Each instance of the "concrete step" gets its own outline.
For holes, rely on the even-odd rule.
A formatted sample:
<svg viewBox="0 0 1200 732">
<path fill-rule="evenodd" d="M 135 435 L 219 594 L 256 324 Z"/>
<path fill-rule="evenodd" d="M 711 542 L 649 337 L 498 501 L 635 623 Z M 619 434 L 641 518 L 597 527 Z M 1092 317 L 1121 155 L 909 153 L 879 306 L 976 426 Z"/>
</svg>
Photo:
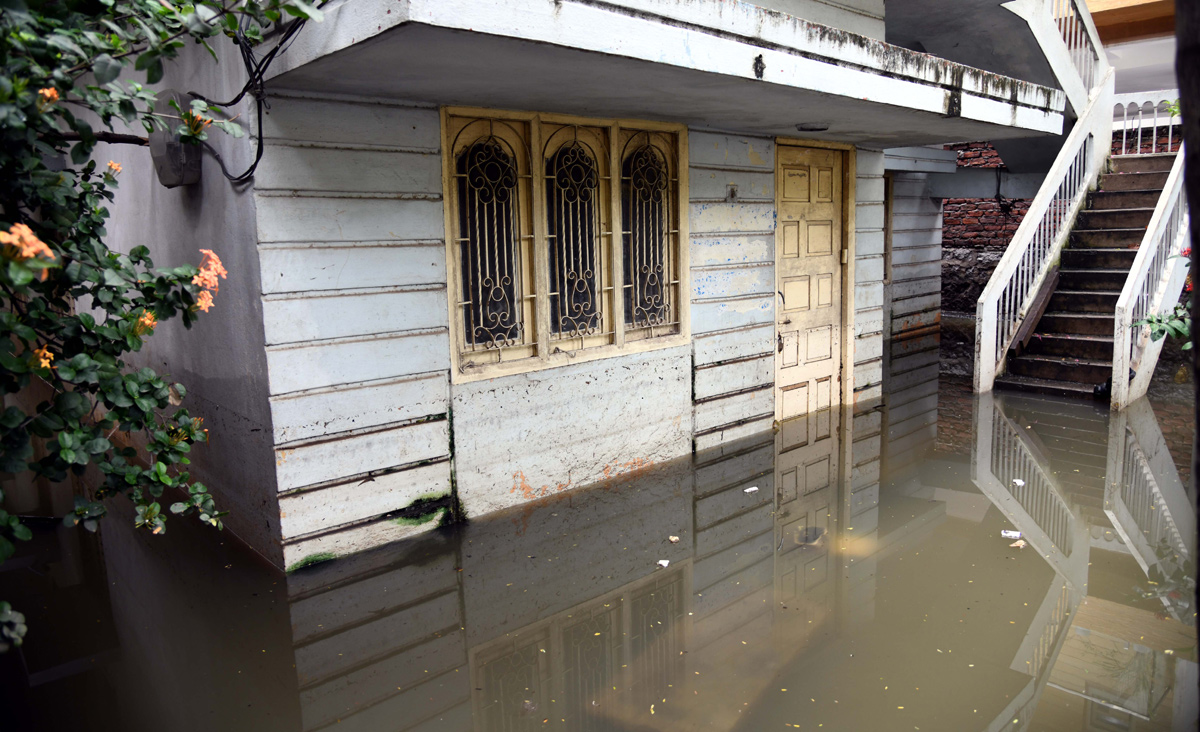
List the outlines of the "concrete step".
<svg viewBox="0 0 1200 732">
<path fill-rule="evenodd" d="M 1123 269 L 1127 271 L 1131 268 L 1138 251 L 1136 248 L 1118 248 L 1081 247 L 1065 249 L 1062 254 L 1061 267 L 1072 269 Z"/>
<path fill-rule="evenodd" d="M 1075 398 L 1093 398 L 1093 387 L 1073 381 L 1058 381 L 1006 374 L 996 378 L 993 386 L 997 389 L 1008 390 L 1028 393 Z"/>
<path fill-rule="evenodd" d="M 1159 153 L 1156 154 L 1115 156 L 1111 158 L 1115 172 L 1125 173 L 1165 172 L 1170 171 L 1177 153 Z"/>
<path fill-rule="evenodd" d="M 1038 332 L 1031 338 L 1026 351 L 1026 354 L 1104 360 L 1111 360 L 1113 353 L 1113 336 L 1065 334 L 1061 333 L 1044 333 Z"/>
<path fill-rule="evenodd" d="M 1099 190 L 1106 191 L 1148 190 L 1152 189 L 1161 191 L 1165 186 L 1169 172 L 1150 172 L 1148 173 L 1117 173 L 1101 174 L 1099 182 Z"/>
<path fill-rule="evenodd" d="M 1091 210 L 1081 212 L 1076 223 L 1077 227 L 1085 229 L 1110 229 L 1145 228 L 1148 224 L 1153 214 L 1153 207 L 1115 209 L 1105 210 Z"/>
<path fill-rule="evenodd" d="M 1089 229 L 1081 226 L 1074 229 L 1069 235 L 1070 247 L 1128 248 L 1138 248 L 1145 234 L 1145 228 L 1097 229 Z"/>
<path fill-rule="evenodd" d="M 1112 369 L 1111 361 L 1095 359 L 1066 358 L 1051 356 L 1023 355 L 1008 362 L 1007 373 L 1017 376 L 1022 376 L 1055 381 L 1074 381 L 1079 383 L 1093 385 L 1102 383 L 1110 377 Z"/>
<path fill-rule="evenodd" d="M 1089 209 L 1094 210 L 1127 209 L 1134 208 L 1154 208 L 1161 194 L 1161 189 L 1152 189 L 1150 190 L 1096 191 L 1089 198 Z"/>
<path fill-rule="evenodd" d="M 1120 292 L 1114 291 L 1067 290 L 1060 288 L 1052 294 L 1047 310 L 1052 311 L 1098 313 L 1113 314 Z"/>
<path fill-rule="evenodd" d="M 1106 269 L 1060 269 L 1060 286 L 1067 290 L 1121 291 L 1129 274 L 1129 269 L 1104 268 Z"/>
<path fill-rule="evenodd" d="M 1104 458 L 1107 454 L 1106 435 L 1089 435 L 1090 439 L 1075 439 L 1068 437 L 1049 435 L 1041 435 L 1042 443 L 1051 453 L 1052 460 L 1076 467 L 1081 464 L 1092 465 L 1096 457 Z"/>
<path fill-rule="evenodd" d="M 1113 314 L 1061 312 L 1046 312 L 1037 325 L 1038 332 L 1049 333 L 1063 333 L 1083 335 L 1089 335 L 1112 336 L 1114 332 L 1114 322 L 1115 318 Z"/>
</svg>

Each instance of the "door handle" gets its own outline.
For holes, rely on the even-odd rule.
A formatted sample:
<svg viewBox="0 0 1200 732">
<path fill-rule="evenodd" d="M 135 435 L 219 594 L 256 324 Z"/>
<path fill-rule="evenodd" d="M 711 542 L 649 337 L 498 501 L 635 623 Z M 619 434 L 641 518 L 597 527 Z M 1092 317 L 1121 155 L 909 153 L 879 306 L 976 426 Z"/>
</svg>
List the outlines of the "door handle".
<svg viewBox="0 0 1200 732">
<path fill-rule="evenodd" d="M 783 342 L 781 334 L 777 334 L 777 353 L 782 353 L 783 349 Z"/>
</svg>

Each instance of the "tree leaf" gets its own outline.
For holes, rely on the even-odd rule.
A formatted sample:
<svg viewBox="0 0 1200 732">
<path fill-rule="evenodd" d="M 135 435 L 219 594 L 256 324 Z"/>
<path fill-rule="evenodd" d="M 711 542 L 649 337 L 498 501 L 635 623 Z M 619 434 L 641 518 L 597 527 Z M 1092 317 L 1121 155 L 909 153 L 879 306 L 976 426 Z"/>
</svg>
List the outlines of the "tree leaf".
<svg viewBox="0 0 1200 732">
<path fill-rule="evenodd" d="M 110 54 L 102 54 L 97 57 L 93 63 L 93 72 L 97 83 L 101 85 L 107 84 L 117 79 L 123 67 L 120 61 L 116 60 Z"/>
</svg>

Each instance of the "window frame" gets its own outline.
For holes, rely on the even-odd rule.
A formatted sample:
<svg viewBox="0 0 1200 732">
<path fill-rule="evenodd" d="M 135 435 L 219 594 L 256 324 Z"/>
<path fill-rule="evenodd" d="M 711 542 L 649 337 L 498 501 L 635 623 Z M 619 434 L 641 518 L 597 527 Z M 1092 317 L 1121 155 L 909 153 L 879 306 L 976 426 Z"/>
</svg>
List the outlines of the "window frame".
<svg viewBox="0 0 1200 732">
<path fill-rule="evenodd" d="M 466 107 L 440 107 L 445 258 L 451 383 L 467 383 L 513 374 L 528 373 L 573 364 L 676 347 L 691 343 L 690 314 L 688 155 L 687 126 L 682 124 Z M 460 248 L 455 238 L 458 210 L 451 118 L 487 119 L 527 125 L 530 175 L 529 192 L 533 262 L 533 322 L 525 325 L 533 328 L 532 356 L 473 365 L 463 347 L 463 325 L 459 305 L 462 301 L 462 275 Z M 550 127 L 572 125 L 605 130 L 608 140 L 608 161 L 596 161 L 609 175 L 605 216 L 607 230 L 601 232 L 602 248 L 611 276 L 611 295 L 607 303 L 612 325 L 611 342 L 566 351 L 551 329 L 550 278 L 547 207 L 544 170 L 545 160 L 543 125 Z M 632 130 L 673 135 L 675 161 L 667 161 L 674 169 L 674 201 L 677 250 L 673 253 L 678 272 L 676 308 L 677 332 L 659 336 L 626 338 L 623 287 L 628 283 L 623 262 L 622 200 L 620 178 L 623 134 Z"/>
</svg>

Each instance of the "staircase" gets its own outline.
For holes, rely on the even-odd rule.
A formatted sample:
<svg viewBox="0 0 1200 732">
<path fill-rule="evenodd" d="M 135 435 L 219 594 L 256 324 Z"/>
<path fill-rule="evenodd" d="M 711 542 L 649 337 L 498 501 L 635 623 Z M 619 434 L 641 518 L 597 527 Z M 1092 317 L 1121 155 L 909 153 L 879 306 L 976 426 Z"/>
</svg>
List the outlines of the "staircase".
<svg viewBox="0 0 1200 732">
<path fill-rule="evenodd" d="M 1096 388 L 1108 381 L 1113 375 L 1114 321 L 1116 305 L 1174 161 L 1175 153 L 1112 157 L 1113 172 L 1100 175 L 1099 190 L 1090 194 L 1086 208 L 1079 214 L 1062 255 L 1057 276 L 1043 314 L 1027 332 L 1031 334 L 1013 341 L 1007 353 L 1007 373 L 994 379 L 996 388 L 1063 396 L 1092 397 Z"/>
<path fill-rule="evenodd" d="M 1004 398 L 1003 408 L 1006 414 L 1040 450 L 1047 462 L 1046 467 L 1055 475 L 1064 497 L 1073 507 L 1077 507 L 1089 526 L 1113 527 L 1104 510 L 1110 415 L 1108 407 L 1088 402 L 1058 400 L 1051 401 L 1011 395 Z"/>
</svg>

